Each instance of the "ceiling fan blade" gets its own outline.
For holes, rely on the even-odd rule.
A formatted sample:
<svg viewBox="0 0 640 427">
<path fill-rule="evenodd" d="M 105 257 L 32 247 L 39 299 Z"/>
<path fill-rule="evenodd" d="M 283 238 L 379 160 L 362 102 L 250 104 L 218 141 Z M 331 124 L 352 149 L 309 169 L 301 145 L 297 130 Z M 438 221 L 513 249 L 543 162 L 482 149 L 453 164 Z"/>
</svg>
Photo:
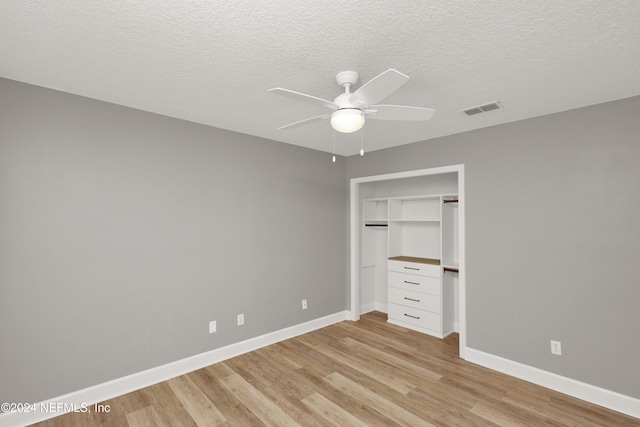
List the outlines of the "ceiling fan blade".
<svg viewBox="0 0 640 427">
<path fill-rule="evenodd" d="M 367 118 L 379 120 L 390 120 L 413 121 L 425 121 L 431 119 L 435 112 L 434 109 L 418 107 L 394 105 L 372 105 L 365 112 Z"/>
<path fill-rule="evenodd" d="M 278 128 L 278 130 L 288 129 L 308 124 L 328 118 L 332 115 L 329 114 L 324 114 L 326 115 L 317 116 L 289 124 Z"/>
<path fill-rule="evenodd" d="M 349 100 L 356 108 L 364 107 L 365 108 L 385 98 L 398 89 L 408 81 L 409 77 L 393 69 L 389 69 L 366 83 L 353 93 Z"/>
<path fill-rule="evenodd" d="M 331 101 L 320 98 L 310 95 L 281 88 L 274 88 L 268 90 L 269 92 L 284 96 L 301 101 L 324 107 L 327 107 L 331 109 L 337 109 L 338 105 L 335 104 Z"/>
</svg>

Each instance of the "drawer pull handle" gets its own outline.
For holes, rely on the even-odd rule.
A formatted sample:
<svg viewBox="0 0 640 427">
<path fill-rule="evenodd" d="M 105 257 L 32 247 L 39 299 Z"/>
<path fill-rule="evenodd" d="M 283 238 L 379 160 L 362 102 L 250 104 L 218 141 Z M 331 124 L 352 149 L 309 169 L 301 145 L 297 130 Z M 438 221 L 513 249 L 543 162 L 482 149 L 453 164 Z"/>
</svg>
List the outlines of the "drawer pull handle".
<svg viewBox="0 0 640 427">
<path fill-rule="evenodd" d="M 404 269 L 415 270 L 419 271 L 420 269 L 421 268 L 406 267 L 405 265 Z"/>
<path fill-rule="evenodd" d="M 419 285 L 421 284 L 417 282 L 404 281 L 404 283 L 408 284 Z"/>
<path fill-rule="evenodd" d="M 415 302 L 420 302 L 420 300 L 406 297 L 403 298 L 406 300 L 407 300 Z"/>
<path fill-rule="evenodd" d="M 418 319 L 419 321 L 420 317 L 419 316 L 415 316 L 404 313 L 406 314 L 403 315 L 411 318 Z"/>
</svg>

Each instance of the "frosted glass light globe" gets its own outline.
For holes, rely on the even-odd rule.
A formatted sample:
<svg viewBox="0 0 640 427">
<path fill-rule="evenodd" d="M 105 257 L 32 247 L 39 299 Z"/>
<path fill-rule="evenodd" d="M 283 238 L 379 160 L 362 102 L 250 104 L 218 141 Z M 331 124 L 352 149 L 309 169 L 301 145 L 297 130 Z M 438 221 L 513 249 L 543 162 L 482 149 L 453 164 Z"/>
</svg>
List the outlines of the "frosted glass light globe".
<svg viewBox="0 0 640 427">
<path fill-rule="evenodd" d="M 365 121 L 363 112 L 361 110 L 353 108 L 345 108 L 334 111 L 331 115 L 331 125 L 337 132 L 348 133 L 355 132 L 363 127 Z"/>
</svg>

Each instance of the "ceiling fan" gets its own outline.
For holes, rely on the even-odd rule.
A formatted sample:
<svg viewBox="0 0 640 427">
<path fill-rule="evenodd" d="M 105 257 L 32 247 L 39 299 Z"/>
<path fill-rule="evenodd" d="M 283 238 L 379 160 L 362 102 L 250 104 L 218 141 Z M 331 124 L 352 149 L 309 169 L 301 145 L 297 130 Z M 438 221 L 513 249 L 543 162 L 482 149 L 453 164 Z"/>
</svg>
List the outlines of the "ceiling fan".
<svg viewBox="0 0 640 427">
<path fill-rule="evenodd" d="M 351 88 L 359 81 L 359 74 L 354 71 L 341 71 L 336 76 L 336 80 L 339 85 L 344 88 L 344 92 L 331 101 L 306 94 L 282 88 L 272 88 L 269 92 L 328 108 L 333 112 L 292 123 L 278 128 L 278 130 L 293 128 L 329 118 L 332 126 L 336 131 L 346 133 L 354 132 L 362 128 L 366 119 L 385 120 L 422 121 L 428 120 L 434 115 L 435 109 L 398 105 L 375 104 L 397 90 L 409 80 L 408 76 L 393 69 L 389 69 L 366 83 L 351 94 Z"/>
</svg>

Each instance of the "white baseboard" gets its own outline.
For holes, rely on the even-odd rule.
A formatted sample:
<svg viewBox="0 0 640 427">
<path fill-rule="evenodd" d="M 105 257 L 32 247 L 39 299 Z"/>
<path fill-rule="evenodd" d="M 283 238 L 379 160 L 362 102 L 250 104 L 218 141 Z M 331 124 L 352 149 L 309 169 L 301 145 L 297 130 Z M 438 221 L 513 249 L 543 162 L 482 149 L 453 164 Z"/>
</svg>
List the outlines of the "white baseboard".
<svg viewBox="0 0 640 427">
<path fill-rule="evenodd" d="M 374 311 L 376 311 L 376 303 L 374 302 L 375 303 L 371 303 L 360 306 L 360 315 L 361 315 Z"/>
<path fill-rule="evenodd" d="M 73 408 L 93 410 L 93 405 L 152 385 L 202 368 L 263 347 L 343 321 L 347 319 L 347 312 L 343 311 L 330 315 L 276 331 L 244 341 L 216 349 L 154 368 L 123 377 L 34 404 L 32 412 L 6 412 L 0 414 L 0 427 L 24 426 L 55 417 L 74 410 Z"/>
<path fill-rule="evenodd" d="M 388 312 L 386 303 L 373 302 L 371 303 L 360 306 L 360 314 L 362 315 L 371 312 L 376 311 L 384 313 Z"/>
<path fill-rule="evenodd" d="M 387 303 L 380 303 L 376 302 L 375 305 L 375 311 L 381 312 L 387 314 L 388 312 L 388 307 Z"/>
<path fill-rule="evenodd" d="M 565 377 L 484 352 L 467 347 L 465 354 L 465 360 L 527 381 L 613 410 L 635 417 L 640 419 L 640 399 L 635 398 Z"/>
</svg>

